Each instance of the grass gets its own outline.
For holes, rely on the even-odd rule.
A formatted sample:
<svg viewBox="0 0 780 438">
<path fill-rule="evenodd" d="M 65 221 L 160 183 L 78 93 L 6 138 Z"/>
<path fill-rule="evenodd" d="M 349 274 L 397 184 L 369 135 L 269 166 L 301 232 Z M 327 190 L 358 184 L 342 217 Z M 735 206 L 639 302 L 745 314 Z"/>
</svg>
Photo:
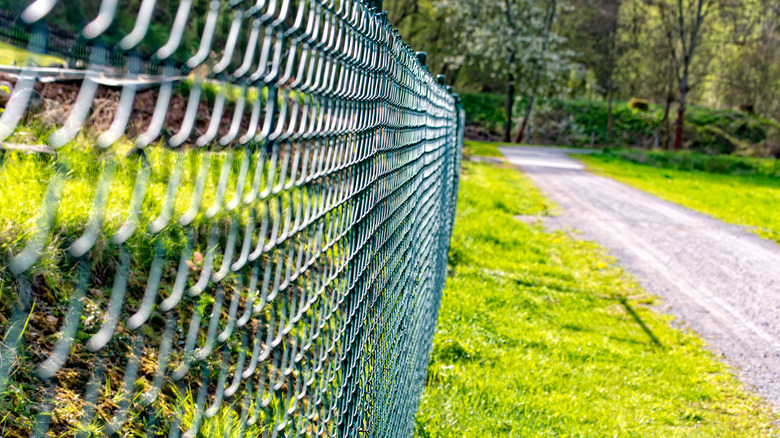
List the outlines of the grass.
<svg viewBox="0 0 780 438">
<path fill-rule="evenodd" d="M 33 54 L 23 49 L 4 43 L 0 42 L 0 65 L 11 65 L 14 61 L 18 65 L 30 65 L 30 64 L 42 66 L 58 65 L 64 63 L 63 59 L 48 55 Z"/>
<path fill-rule="evenodd" d="M 554 207 L 516 170 L 479 163 L 464 164 L 456 223 L 450 254 L 451 273 L 445 290 L 424 393 L 416 422 L 416 437 L 546 436 L 717 436 L 756 437 L 777 434 L 771 423 L 776 417 L 766 405 L 744 390 L 724 365 L 706 350 L 699 337 L 672 327 L 670 319 L 649 307 L 654 301 L 596 245 L 516 220 L 513 215 L 542 215 Z"/>
<path fill-rule="evenodd" d="M 710 215 L 729 223 L 747 226 L 758 235 L 780 243 L 780 223 L 777 219 L 777 211 L 780 204 L 780 178 L 761 174 L 716 174 L 709 172 L 693 170 L 681 170 L 658 168 L 635 163 L 607 154 L 576 157 L 586 163 L 592 171 L 615 179 L 668 200 Z"/>
<path fill-rule="evenodd" d="M 498 149 L 499 147 L 508 148 L 514 148 L 512 147 L 521 148 L 534 145 L 525 145 L 514 143 L 491 142 L 487 142 L 472 140 L 464 140 L 463 155 L 490 157 L 504 157 Z M 560 146 L 546 145 L 543 147 L 554 148 L 568 148 L 565 146 Z"/>
<path fill-rule="evenodd" d="M 142 297 L 157 246 L 166 254 L 166 260 L 177 260 L 187 238 L 185 228 L 178 221 L 189 209 L 200 165 L 209 156 L 208 175 L 199 209 L 188 228 L 193 230 L 196 250 L 205 254 L 208 224 L 215 221 L 224 235 L 232 219 L 230 214 L 220 213 L 211 220 L 203 213 L 217 198 L 217 182 L 223 169 L 230 173 L 224 202 L 231 201 L 245 152 L 214 152 L 207 155 L 196 151 L 176 152 L 160 147 L 148 147 L 143 155 L 125 156 L 131 145 L 126 140 L 103 151 L 85 134 L 71 144 L 58 150 L 56 159 L 46 156 L 29 156 L 12 150 L 0 155 L 0 325 L 7 322 L 16 298 L 15 282 L 6 266 L 34 237 L 41 204 L 55 174 L 61 179 L 61 197 L 42 256 L 28 272 L 35 287 L 34 307 L 24 334 L 23 349 L 11 380 L 0 398 L 0 426 L 3 436 L 25 436 L 30 432 L 42 394 L 33 366 L 47 356 L 71 300 L 75 295 L 74 285 L 78 283 L 76 263 L 67 253 L 67 247 L 84 232 L 92 214 L 98 180 L 107 181 L 108 195 L 101 227 L 103 236 L 111 236 L 125 222 L 135 183 L 145 161 L 150 171 L 137 231 L 123 244 L 131 256 L 125 305 L 129 309 L 137 309 Z M 67 364 L 57 375 L 58 384 L 52 429 L 63 436 L 71 436 L 80 421 L 81 394 L 88 374 L 82 371 L 93 368 L 95 355 L 85 349 L 85 341 L 100 328 L 118 262 L 117 247 L 102 237 L 90 252 L 91 287 L 84 298 L 83 319 Z M 173 207 L 172 220 L 158 234 L 150 235 L 148 226 L 160 213 L 172 170 L 180 165 L 182 178 Z M 102 350 L 109 357 L 120 358 L 106 366 L 106 387 L 121 388 L 127 347 L 123 341 L 113 341 Z M 179 395 L 164 392 L 152 408 L 158 415 L 169 416 Z M 114 401 L 104 398 L 97 410 L 96 425 L 113 416 Z M 140 330 L 151 345 L 158 345 L 161 334 L 152 324 L 145 324 Z M 187 302 L 174 309 L 181 328 L 187 325 L 192 306 Z M 154 370 L 153 366 L 143 368 L 136 383 L 140 388 L 150 388 Z M 132 339 L 133 333 L 121 322 L 114 333 L 114 339 Z M 173 272 L 163 275 L 160 294 L 170 294 Z M 132 408 L 134 430 L 144 430 L 140 408 Z M 198 278 L 201 263 L 194 257 L 189 278 Z M 246 224 L 248 213 L 245 208 L 235 219 L 242 225 Z M 230 276 L 223 281 L 226 290 L 238 283 Z M 243 193 L 250 193 L 251 178 L 247 178 Z M 220 253 L 215 256 L 214 266 L 221 266 Z M 19 135 L 36 137 L 33 132 Z"/>
<path fill-rule="evenodd" d="M 465 155 L 479 156 L 496 157 L 500 157 L 504 156 L 498 151 L 499 144 L 495 143 L 484 142 L 468 140 L 464 140 L 463 153 Z"/>
<path fill-rule="evenodd" d="M 58 150 L 56 158 L 26 156 L 20 153 L 8 153 L 0 158 L 0 261 L 8 262 L 3 258 L 19 251 L 35 231 L 40 208 L 50 181 L 56 173 L 62 177 L 61 201 L 52 227 L 56 234 L 44 256 L 56 255 L 61 251 L 55 248 L 80 236 L 89 220 L 98 183 L 101 177 L 105 177 L 109 185 L 108 197 L 102 224 L 103 234 L 110 236 L 125 222 L 136 179 L 144 161 L 149 164 L 150 176 L 141 210 L 140 223 L 146 225 L 153 221 L 161 212 L 168 182 L 176 166 L 181 166 L 181 181 L 174 204 L 173 217 L 178 218 L 190 209 L 191 198 L 200 165 L 205 155 L 193 150 L 179 153 L 160 147 L 147 148 L 143 155 L 125 156 L 132 144 L 125 141 L 105 150 L 90 146 L 91 140 L 84 136 L 73 143 Z M 201 204 L 205 209 L 216 199 L 216 182 L 227 159 L 233 176 L 238 173 L 245 152 L 234 153 L 232 159 L 228 151 L 212 154 L 207 181 Z M 134 242 L 148 244 L 148 236 L 143 233 L 134 233 Z M 199 213 L 192 222 L 197 226 L 204 226 L 209 222 Z M 229 201 L 235 188 L 234 178 L 232 187 L 228 187 L 225 201 Z M 251 180 L 246 178 L 243 194 L 251 190 Z M 181 227 L 173 219 L 168 228 L 178 231 Z"/>
</svg>

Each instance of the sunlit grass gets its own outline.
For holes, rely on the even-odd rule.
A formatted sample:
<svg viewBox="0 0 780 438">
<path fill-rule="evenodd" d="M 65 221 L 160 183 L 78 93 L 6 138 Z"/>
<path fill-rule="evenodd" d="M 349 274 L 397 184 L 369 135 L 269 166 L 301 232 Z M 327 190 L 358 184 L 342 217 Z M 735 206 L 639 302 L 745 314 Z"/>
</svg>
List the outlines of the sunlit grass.
<svg viewBox="0 0 780 438">
<path fill-rule="evenodd" d="M 91 275 L 90 294 L 86 297 L 83 323 L 76 335 L 79 342 L 66 366 L 81 370 L 93 365 L 94 356 L 84 351 L 83 343 L 97 330 L 94 322 L 102 319 L 117 263 L 118 249 L 109 238 L 127 223 L 136 187 L 143 187 L 143 198 L 135 230 L 122 246 L 129 253 L 131 266 L 127 281 L 130 286 L 125 302 L 128 309 L 136 309 L 158 247 L 169 255 L 168 259 L 178 260 L 189 234 L 193 236 L 196 253 L 192 255 L 191 279 L 200 277 L 199 268 L 206 250 L 207 229 L 214 224 L 224 236 L 233 222 L 244 228 L 253 209 L 261 217 L 268 210 L 267 220 L 277 220 L 279 214 L 260 202 L 227 213 L 224 206 L 233 200 L 240 205 L 252 188 L 254 175 L 250 172 L 243 183 L 243 190 L 236 189 L 244 165 L 251 158 L 256 165 L 261 150 L 226 149 L 219 151 L 191 148 L 175 151 L 157 145 L 129 154 L 132 144 L 124 140 L 107 149 L 96 147 L 88 135 L 82 135 L 71 144 L 56 150 L 57 155 L 27 155 L 18 151 L 8 151 L 0 156 L 0 322 L 5 321 L 16 300 L 15 280 L 8 267 L 12 259 L 35 238 L 46 193 L 55 188 L 61 193 L 50 229 L 44 234 L 43 251 L 27 273 L 41 285 L 36 290 L 32 328 L 25 331 L 24 352 L 7 391 L 0 395 L 0 405 L 6 416 L 0 416 L 0 429 L 31 430 L 38 402 L 30 355 L 42 348 L 37 335 L 46 325 L 48 316 L 63 314 L 69 306 L 77 281 L 73 258 L 67 255 L 69 246 L 89 228 L 97 213 L 96 202 L 102 181 L 107 190 L 98 240 L 90 250 Z M 82 389 L 77 380 L 59 381 L 56 425 L 72 428 L 80 427 Z M 204 429 L 219 436 L 238 436 L 238 417 L 226 413 L 203 423 Z M 152 226 L 161 215 L 171 188 L 173 193 L 170 218 L 163 228 Z M 114 341 L 103 350 L 121 357 L 127 353 L 124 341 Z M 170 416 L 174 405 L 163 396 L 154 404 L 164 416 Z M 113 414 L 98 412 L 95 422 L 84 426 L 98 431 Z M 150 345 L 159 344 L 160 333 L 147 325 L 143 329 Z M 169 292 L 175 271 L 164 272 L 161 288 Z M 224 192 L 218 213 L 211 217 L 208 212 L 219 197 Z M 121 382 L 121 374 L 107 373 L 106 382 Z M 137 426 L 145 417 L 136 415 L 132 420 L 136 432 L 143 433 Z M 223 253 L 214 254 L 213 266 L 221 266 Z M 181 220 L 190 211 L 196 212 L 185 225 Z M 120 324 L 115 335 L 120 340 L 125 328 Z M 291 200 L 270 203 L 287 208 Z M 199 178 L 202 183 L 202 195 L 196 196 Z M 232 280 L 228 278 L 222 282 L 228 287 Z M 180 172 L 179 182 L 171 176 Z M 266 176 L 268 167 L 259 166 Z M 177 311 L 186 312 L 181 304 Z"/>
<path fill-rule="evenodd" d="M 106 150 L 93 146 L 85 136 L 57 151 L 58 157 L 25 155 L 18 152 L 9 152 L 0 158 L 0 247 L 8 244 L 17 248 L 34 231 L 44 197 L 51 181 L 61 181 L 61 194 L 53 227 L 55 235 L 73 238 L 83 231 L 93 213 L 98 183 L 103 179 L 110 187 L 102 223 L 103 234 L 110 237 L 127 220 L 133 193 L 145 162 L 149 175 L 143 191 L 143 201 L 139 221 L 142 230 L 151 224 L 162 212 L 169 181 L 174 173 L 178 173 L 180 181 L 176 188 L 170 225 L 177 226 L 176 221 L 189 210 L 192 205 L 197 177 L 204 163 L 207 172 L 198 214 L 194 219 L 195 224 L 207 222 L 203 212 L 213 204 L 217 196 L 217 184 L 226 165 L 229 175 L 222 206 L 233 198 L 238 173 L 245 155 L 253 152 L 241 150 L 203 153 L 194 149 L 178 152 L 161 147 L 150 147 L 140 155 L 126 156 L 131 144 L 125 141 Z M 251 191 L 252 177 L 244 179 L 243 194 Z M 60 179 L 53 179 L 54 174 L 60 174 Z"/>
<path fill-rule="evenodd" d="M 463 153 L 465 155 L 481 156 L 502 157 L 502 155 L 497 148 L 499 145 L 498 143 L 484 142 L 467 140 L 465 142 L 464 140 Z"/>
<path fill-rule="evenodd" d="M 494 157 L 503 157 L 498 148 L 510 148 L 514 147 L 518 148 L 533 147 L 533 145 L 526 145 L 514 143 L 486 142 L 473 140 L 464 140 L 463 155 Z M 544 147 L 551 148 L 565 148 L 565 146 L 556 146 L 544 145 Z"/>
<path fill-rule="evenodd" d="M 777 217 L 780 206 L 780 178 L 761 175 L 724 175 L 692 170 L 686 171 L 659 168 L 638 164 L 604 155 L 576 156 L 588 165 L 592 171 L 618 180 L 668 200 L 710 215 L 730 223 L 747 226 L 755 233 L 780 243 L 780 222 Z"/>
<path fill-rule="evenodd" d="M 771 423 L 776 417 L 766 405 L 745 391 L 723 364 L 716 360 L 695 335 L 671 327 L 669 318 L 648 307 L 654 301 L 596 245 L 519 221 L 512 216 L 544 213 L 552 208 L 527 179 L 515 170 L 467 162 L 463 170 L 456 224 L 450 254 L 451 276 L 447 279 L 425 390 L 417 420 L 416 437 L 574 436 L 730 436 L 753 437 L 777 434 Z"/>
<path fill-rule="evenodd" d="M 26 50 L 4 43 L 0 42 L 0 65 L 12 65 L 14 62 L 17 65 L 31 65 L 46 66 L 62 64 L 65 62 L 61 59 L 53 56 L 47 55 L 32 54 Z"/>
</svg>

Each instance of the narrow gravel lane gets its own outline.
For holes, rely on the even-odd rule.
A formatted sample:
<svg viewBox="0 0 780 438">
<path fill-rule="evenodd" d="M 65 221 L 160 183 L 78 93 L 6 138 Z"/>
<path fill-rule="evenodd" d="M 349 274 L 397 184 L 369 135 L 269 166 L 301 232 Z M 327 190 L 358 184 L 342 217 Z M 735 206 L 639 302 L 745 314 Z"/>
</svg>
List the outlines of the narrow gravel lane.
<svg viewBox="0 0 780 438">
<path fill-rule="evenodd" d="M 780 405 L 780 246 L 751 234 L 742 227 L 730 225 L 606 178 L 586 172 L 581 164 L 565 155 L 568 150 L 537 147 L 499 149 L 508 160 L 522 169 L 563 211 L 554 221 L 558 226 L 575 228 L 583 233 L 583 237 L 595 241 L 608 248 L 639 281 L 648 292 L 660 296 L 671 313 L 706 339 L 712 350 L 724 354 L 727 362 L 735 366 L 743 381 L 753 386 L 778 409 Z"/>
</svg>

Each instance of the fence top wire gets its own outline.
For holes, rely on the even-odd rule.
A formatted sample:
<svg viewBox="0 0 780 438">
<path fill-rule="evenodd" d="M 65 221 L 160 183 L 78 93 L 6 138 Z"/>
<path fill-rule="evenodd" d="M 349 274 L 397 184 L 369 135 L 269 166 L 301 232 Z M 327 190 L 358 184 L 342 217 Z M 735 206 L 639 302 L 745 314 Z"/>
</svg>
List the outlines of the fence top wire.
<svg viewBox="0 0 780 438">
<path fill-rule="evenodd" d="M 0 300 L 0 427 L 9 436 L 264 436 L 411 436 L 444 283 L 455 207 L 464 118 L 456 95 L 426 69 L 425 56 L 406 45 L 375 2 L 302 0 L 170 0 L 96 1 L 83 24 L 66 21 L 76 13 L 66 1 L 36 0 L 12 14 L 0 13 L 0 38 L 18 48 L 16 65 L 0 66 L 0 91 L 8 89 L 0 122 L 0 199 L 18 200 L 12 207 L 0 206 Z M 47 153 L 52 157 L 24 156 L 24 152 Z"/>
</svg>

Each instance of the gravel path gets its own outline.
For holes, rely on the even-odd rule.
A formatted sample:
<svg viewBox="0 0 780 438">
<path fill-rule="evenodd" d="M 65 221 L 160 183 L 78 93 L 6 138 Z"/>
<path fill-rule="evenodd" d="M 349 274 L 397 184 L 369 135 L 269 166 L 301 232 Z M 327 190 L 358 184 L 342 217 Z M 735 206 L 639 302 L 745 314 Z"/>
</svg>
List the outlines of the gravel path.
<svg viewBox="0 0 780 438">
<path fill-rule="evenodd" d="M 730 225 L 606 178 L 586 172 L 581 164 L 565 155 L 565 148 L 500 148 L 505 157 L 531 177 L 541 190 L 563 208 L 561 214 L 552 220 L 553 226 L 574 228 L 582 231 L 584 237 L 607 247 L 640 282 L 646 291 L 661 297 L 671 313 L 706 339 L 712 350 L 725 355 L 726 361 L 735 367 L 743 381 L 753 386 L 778 409 L 780 405 L 780 246 L 751 234 L 742 227 Z"/>
</svg>

